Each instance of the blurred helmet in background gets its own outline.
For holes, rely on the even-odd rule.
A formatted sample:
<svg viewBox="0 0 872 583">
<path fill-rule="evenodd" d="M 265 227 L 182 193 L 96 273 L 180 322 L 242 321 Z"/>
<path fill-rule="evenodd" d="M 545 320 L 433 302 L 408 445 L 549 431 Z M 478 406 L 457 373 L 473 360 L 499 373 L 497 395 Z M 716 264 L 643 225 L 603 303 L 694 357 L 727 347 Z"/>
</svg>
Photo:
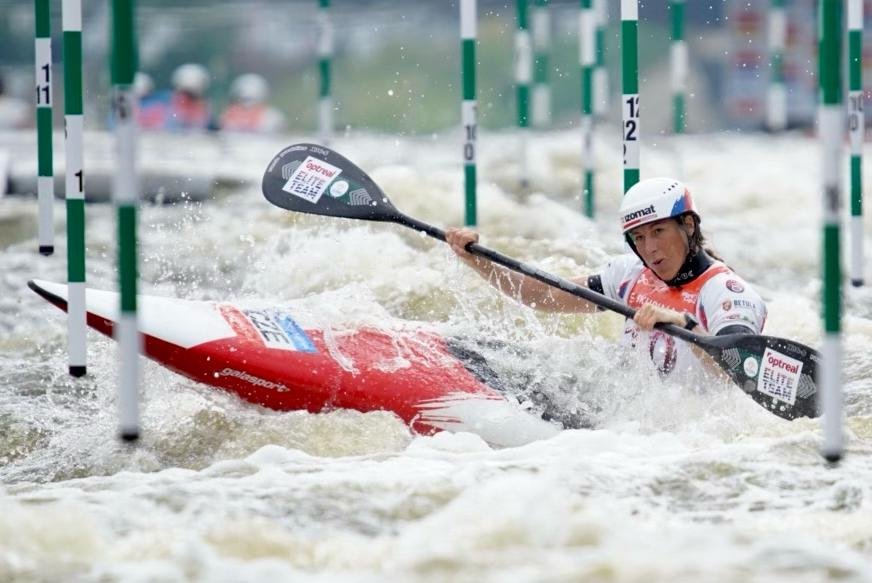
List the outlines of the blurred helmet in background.
<svg viewBox="0 0 872 583">
<path fill-rule="evenodd" d="M 133 90 L 136 96 L 140 98 L 149 94 L 154 90 L 154 82 L 149 74 L 142 72 L 136 72 L 133 83 Z"/>
<path fill-rule="evenodd" d="M 180 66 L 175 70 L 172 76 L 172 85 L 176 90 L 181 91 L 200 97 L 204 95 L 209 86 L 210 78 L 207 69 L 201 65 L 193 63 L 188 63 Z"/>
<path fill-rule="evenodd" d="M 265 103 L 268 99 L 270 90 L 268 82 L 260 75 L 252 73 L 240 75 L 231 83 L 230 94 L 231 99 L 247 104 L 256 104 Z"/>
</svg>

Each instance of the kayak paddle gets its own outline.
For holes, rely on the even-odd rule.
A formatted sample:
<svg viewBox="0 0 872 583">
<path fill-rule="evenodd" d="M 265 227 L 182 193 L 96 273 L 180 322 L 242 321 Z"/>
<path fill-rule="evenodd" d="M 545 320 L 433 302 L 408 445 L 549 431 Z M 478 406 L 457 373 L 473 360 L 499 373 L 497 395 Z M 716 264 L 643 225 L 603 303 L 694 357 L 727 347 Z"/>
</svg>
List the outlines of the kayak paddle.
<svg viewBox="0 0 872 583">
<path fill-rule="evenodd" d="M 262 191 L 269 202 L 286 210 L 327 216 L 397 223 L 445 242 L 445 231 L 408 216 L 397 210 L 376 183 L 361 169 L 341 155 L 325 147 L 312 144 L 296 144 L 283 149 L 268 165 L 262 181 Z M 671 324 L 656 324 L 656 328 L 699 347 L 712 357 L 730 378 L 759 404 L 779 417 L 790 420 L 799 417 L 819 417 L 815 375 L 820 356 L 815 350 L 792 340 L 761 335 L 741 334 L 718 336 L 701 335 Z M 635 313 L 633 308 L 589 289 L 513 259 L 474 242 L 467 247 L 471 253 L 482 256 L 497 264 L 540 281 L 632 319 Z"/>
</svg>

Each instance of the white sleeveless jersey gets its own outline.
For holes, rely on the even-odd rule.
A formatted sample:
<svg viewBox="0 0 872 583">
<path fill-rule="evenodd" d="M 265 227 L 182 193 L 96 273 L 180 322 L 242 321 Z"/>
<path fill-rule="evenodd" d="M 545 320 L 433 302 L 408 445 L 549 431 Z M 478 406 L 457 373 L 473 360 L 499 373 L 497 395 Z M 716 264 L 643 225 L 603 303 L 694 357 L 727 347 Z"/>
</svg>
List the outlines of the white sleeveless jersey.
<svg viewBox="0 0 872 583">
<path fill-rule="evenodd" d="M 657 277 L 633 253 L 614 258 L 601 274 L 602 287 L 606 296 L 637 309 L 646 303 L 654 303 L 677 311 L 691 313 L 708 334 L 714 335 L 728 326 L 744 326 L 757 335 L 762 332 L 767 314 L 765 303 L 751 286 L 722 263 L 717 261 L 698 277 L 684 286 L 670 287 Z M 632 320 L 626 319 L 622 344 L 646 352 L 662 373 L 669 374 L 675 371 L 689 371 L 697 368 L 698 360 L 687 343 L 657 330 L 643 331 Z"/>
</svg>

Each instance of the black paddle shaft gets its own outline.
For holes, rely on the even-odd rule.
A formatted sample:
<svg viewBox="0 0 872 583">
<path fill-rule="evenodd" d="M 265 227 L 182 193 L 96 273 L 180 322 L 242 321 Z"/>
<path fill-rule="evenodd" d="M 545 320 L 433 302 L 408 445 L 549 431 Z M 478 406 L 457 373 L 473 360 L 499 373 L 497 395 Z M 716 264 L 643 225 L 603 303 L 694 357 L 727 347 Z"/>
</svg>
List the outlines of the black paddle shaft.
<svg viewBox="0 0 872 583">
<path fill-rule="evenodd" d="M 445 231 L 408 216 L 396 209 L 381 189 L 364 171 L 335 151 L 315 144 L 296 144 L 283 149 L 269 164 L 263 178 L 262 189 L 265 196 L 273 205 L 289 210 L 318 215 L 396 223 L 446 242 Z M 775 414 L 786 419 L 819 416 L 815 375 L 820 356 L 812 349 L 793 340 L 750 334 L 737 334 L 721 336 L 704 336 L 672 324 L 658 323 L 655 328 L 698 346 L 711 356 L 733 381 L 757 402 Z M 637 310 L 587 288 L 525 264 L 474 242 L 467 246 L 468 250 L 510 270 L 520 273 L 632 319 Z"/>
<path fill-rule="evenodd" d="M 477 243 L 472 243 L 465 246 L 469 252 L 483 257 L 510 270 L 523 274 L 586 300 L 598 306 L 618 313 L 631 319 L 635 316 L 636 310 L 622 303 L 594 291 L 588 288 L 551 274 L 507 256 Z M 439 240 L 446 241 L 445 232 L 438 228 L 427 224 L 405 215 L 400 215 L 399 219 L 394 221 L 419 231 Z M 654 326 L 675 336 L 696 344 L 704 342 L 704 338 L 686 329 L 669 324 L 660 323 Z"/>
</svg>

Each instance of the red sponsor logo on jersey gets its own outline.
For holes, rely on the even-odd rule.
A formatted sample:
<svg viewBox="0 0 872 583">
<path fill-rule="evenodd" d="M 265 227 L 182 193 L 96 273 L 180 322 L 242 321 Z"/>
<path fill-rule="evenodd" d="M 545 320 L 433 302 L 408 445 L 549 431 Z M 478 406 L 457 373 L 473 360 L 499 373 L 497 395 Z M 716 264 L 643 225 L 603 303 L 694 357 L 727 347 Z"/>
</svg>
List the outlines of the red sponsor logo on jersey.
<svg viewBox="0 0 872 583">
<path fill-rule="evenodd" d="M 725 282 L 726 288 L 735 293 L 742 293 L 745 289 L 743 285 L 739 281 L 732 279 L 730 279 Z"/>
<path fill-rule="evenodd" d="M 677 359 L 677 349 L 674 338 L 658 331 L 654 331 L 649 338 L 649 354 L 651 359 L 655 364 L 661 374 L 666 375 L 672 372 L 675 366 Z"/>
</svg>

